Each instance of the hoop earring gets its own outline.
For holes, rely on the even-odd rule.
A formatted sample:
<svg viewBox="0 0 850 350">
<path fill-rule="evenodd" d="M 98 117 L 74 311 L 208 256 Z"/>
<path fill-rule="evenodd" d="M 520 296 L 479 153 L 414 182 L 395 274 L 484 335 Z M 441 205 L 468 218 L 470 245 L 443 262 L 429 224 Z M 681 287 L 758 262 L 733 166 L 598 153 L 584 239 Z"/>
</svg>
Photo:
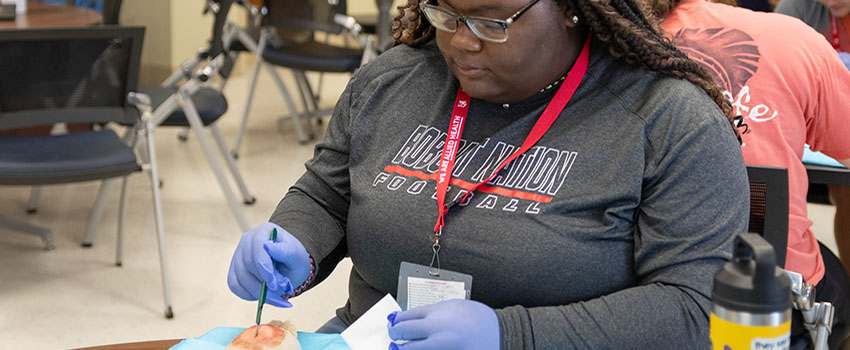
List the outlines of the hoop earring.
<svg viewBox="0 0 850 350">
<path fill-rule="evenodd" d="M 579 21 L 579 19 L 577 15 L 573 15 L 571 19 L 571 21 L 575 24 L 577 24 Z"/>
</svg>

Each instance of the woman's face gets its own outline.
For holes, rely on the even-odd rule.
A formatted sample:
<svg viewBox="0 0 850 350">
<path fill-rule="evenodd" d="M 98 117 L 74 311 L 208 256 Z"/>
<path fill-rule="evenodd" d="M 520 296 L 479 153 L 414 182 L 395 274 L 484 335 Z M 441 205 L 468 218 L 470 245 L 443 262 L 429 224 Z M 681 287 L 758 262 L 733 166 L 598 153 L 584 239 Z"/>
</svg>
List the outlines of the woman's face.
<svg viewBox="0 0 850 350">
<path fill-rule="evenodd" d="M 828 7 L 832 15 L 839 17 L 846 16 L 844 15 L 850 14 L 850 0 L 817 0 L 824 5 Z"/>
<path fill-rule="evenodd" d="M 508 37 L 505 43 L 496 43 L 479 39 L 463 22 L 459 23 L 455 34 L 437 29 L 436 34 L 437 44 L 451 71 L 468 95 L 494 103 L 512 103 L 526 99 L 561 76 L 571 65 L 577 56 L 584 39 L 577 27 L 569 18 L 573 14 L 551 0 L 541 0 L 530 8 L 513 23 L 508 26 Z M 477 16 L 505 20 L 529 3 L 531 0 L 438 0 L 437 5 L 460 16 Z"/>
</svg>

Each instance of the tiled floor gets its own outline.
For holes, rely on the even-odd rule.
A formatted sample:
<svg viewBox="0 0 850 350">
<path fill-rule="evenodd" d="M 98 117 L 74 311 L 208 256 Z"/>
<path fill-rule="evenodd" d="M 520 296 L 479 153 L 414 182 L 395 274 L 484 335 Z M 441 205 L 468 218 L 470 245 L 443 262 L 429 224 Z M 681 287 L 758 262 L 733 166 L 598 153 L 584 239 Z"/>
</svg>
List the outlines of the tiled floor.
<svg viewBox="0 0 850 350">
<path fill-rule="evenodd" d="M 175 318 L 167 321 L 162 314 L 162 296 L 149 184 L 144 175 L 134 175 L 130 179 L 128 220 L 126 227 L 124 267 L 113 266 L 118 191 L 113 192 L 94 246 L 88 250 L 79 246 L 98 183 L 45 187 L 38 214 L 30 215 L 24 213 L 29 188 L 0 188 L 0 209 L 4 215 L 51 228 L 55 234 L 56 249 L 43 252 L 38 238 L 0 230 L 0 349 L 64 349 L 113 343 L 198 336 L 217 326 L 247 326 L 254 322 L 256 303 L 243 301 L 231 294 L 226 285 L 226 274 L 231 255 L 241 233 L 194 137 L 185 144 L 177 141 L 177 129 L 158 129 L 156 136 L 161 176 L 164 181 L 163 200 L 171 285 Z M 281 98 L 267 74 L 263 74 L 251 114 L 249 133 L 238 163 L 258 203 L 245 208 L 249 222 L 254 225 L 265 221 L 287 189 L 303 171 L 303 163 L 311 156 L 314 143 L 302 145 L 297 142 L 294 131 L 287 122 L 279 131 L 274 120 L 285 111 Z M 312 331 L 333 315 L 333 311 L 345 302 L 349 263 L 345 261 L 323 284 L 295 300 L 293 309 L 265 308 L 264 319 L 290 319 L 302 330 Z M 219 124 L 232 143 L 244 103 L 247 77 L 234 77 L 226 90 L 231 109 Z M 831 234 L 834 211 L 831 206 L 811 205 L 810 210 L 821 240 L 834 247 Z M 330 107 L 344 87 L 347 75 L 327 76 L 324 83 L 323 104 Z"/>
</svg>

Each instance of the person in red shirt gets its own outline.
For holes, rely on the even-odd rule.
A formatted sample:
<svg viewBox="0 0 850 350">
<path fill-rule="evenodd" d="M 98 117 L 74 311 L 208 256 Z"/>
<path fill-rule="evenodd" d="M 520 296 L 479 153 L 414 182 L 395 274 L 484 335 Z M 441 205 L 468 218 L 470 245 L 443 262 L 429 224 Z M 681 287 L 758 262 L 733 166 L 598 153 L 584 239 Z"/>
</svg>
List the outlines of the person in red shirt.
<svg viewBox="0 0 850 350">
<path fill-rule="evenodd" d="M 781 0 L 774 10 L 775 12 L 791 16 L 800 19 L 826 37 L 835 50 L 841 52 L 850 52 L 850 0 Z"/>
<path fill-rule="evenodd" d="M 776 7 L 775 12 L 798 18 L 822 34 L 838 53 L 845 65 L 850 69 L 850 0 L 782 0 Z M 842 259 L 845 269 L 850 273 L 850 214 L 850 186 L 842 185 L 829 185 L 830 200 L 836 206 L 836 214 L 834 224 L 834 233 L 839 255 Z M 843 86 L 846 91 L 850 86 Z"/>
<path fill-rule="evenodd" d="M 850 309 L 848 277 L 837 258 L 819 243 L 810 229 L 812 223 L 807 217 L 806 196 L 809 182 L 801 159 L 806 144 L 850 166 L 850 164 L 850 93 L 850 74 L 830 46 L 819 34 L 796 19 L 773 13 L 754 12 L 746 9 L 699 0 L 647 0 L 658 18 L 663 18 L 662 26 L 677 47 L 703 66 L 723 89 L 739 117 L 739 130 L 742 135 L 742 150 L 746 164 L 788 168 L 789 177 L 789 229 L 785 269 L 801 274 L 808 283 L 816 286 L 816 300 L 832 302 L 836 307 L 835 323 L 829 340 L 831 349 L 837 348 L 848 336 L 847 322 L 850 318 Z M 805 335 L 806 331 L 796 319 L 793 335 Z"/>
</svg>

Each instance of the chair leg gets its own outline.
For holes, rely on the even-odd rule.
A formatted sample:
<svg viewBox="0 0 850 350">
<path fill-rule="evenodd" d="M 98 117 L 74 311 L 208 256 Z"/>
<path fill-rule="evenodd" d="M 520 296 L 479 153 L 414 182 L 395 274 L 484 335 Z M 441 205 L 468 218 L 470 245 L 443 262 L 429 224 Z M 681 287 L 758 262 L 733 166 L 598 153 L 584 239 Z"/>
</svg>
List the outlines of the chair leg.
<svg viewBox="0 0 850 350">
<path fill-rule="evenodd" d="M 179 140 L 184 142 L 188 140 L 188 135 L 190 131 L 190 129 L 188 128 L 184 128 L 178 132 L 178 138 Z"/>
<path fill-rule="evenodd" d="M 42 187 L 40 186 L 32 186 L 31 190 L 26 211 L 29 215 L 37 212 L 39 204 L 41 191 Z"/>
<path fill-rule="evenodd" d="M 241 230 L 244 232 L 250 229 L 241 206 L 238 203 L 225 176 L 221 166 L 213 150 L 211 142 L 208 137 L 204 132 L 204 127 L 202 123 L 198 112 L 188 92 L 184 89 L 180 89 L 177 95 L 178 101 L 184 112 L 190 125 L 198 140 L 202 150 L 216 177 Z"/>
<path fill-rule="evenodd" d="M 229 54 L 233 65 L 234 67 L 238 64 L 238 59 L 240 55 L 238 51 L 232 51 Z M 223 92 L 226 85 L 229 80 L 229 76 L 222 78 L 218 89 L 219 91 Z"/>
<path fill-rule="evenodd" d="M 165 308 L 164 313 L 166 318 L 171 319 L 173 315 L 170 288 L 168 273 L 166 247 L 161 200 L 159 185 L 159 178 L 153 136 L 153 126 L 149 121 L 145 131 L 145 140 L 147 152 L 147 158 L 146 162 L 151 186 L 153 201 L 157 235 L 157 239 L 161 270 L 161 276 Z"/>
<path fill-rule="evenodd" d="M 84 237 L 81 243 L 82 247 L 87 248 L 92 246 L 97 228 L 101 221 L 102 215 L 106 205 L 106 200 L 111 190 L 111 186 L 115 179 L 107 179 L 101 181 L 101 184 L 85 230 Z"/>
<path fill-rule="evenodd" d="M 225 161 L 226 165 L 229 169 L 233 178 L 237 185 L 241 193 L 244 204 L 249 205 L 254 204 L 256 200 L 250 193 L 232 155 L 228 152 L 225 140 L 219 128 L 215 124 L 211 124 L 209 127 L 220 152 Z"/>
<path fill-rule="evenodd" d="M 53 249 L 53 237 L 51 231 L 48 229 L 32 225 L 0 216 L 0 228 L 2 228 L 27 234 L 40 236 L 44 245 L 44 250 L 49 250 Z"/>
<path fill-rule="evenodd" d="M 293 70 L 293 74 L 299 84 L 304 100 L 310 100 L 310 106 L 308 109 L 312 110 L 314 114 L 319 110 L 319 96 L 314 92 L 308 79 L 305 72 L 300 70 Z M 315 91 L 321 91 L 320 89 Z"/>
<path fill-rule="evenodd" d="M 273 67 L 266 65 L 269 69 L 270 73 L 284 98 L 291 115 L 292 120 L 294 125 L 297 137 L 302 144 L 308 142 L 310 138 L 303 128 L 300 116 L 295 107 L 293 100 L 282 80 Z"/>
<path fill-rule="evenodd" d="M 313 129 L 312 124 L 315 118 L 316 124 L 321 125 L 322 121 L 321 118 L 324 112 L 319 108 L 319 95 L 313 90 L 305 72 L 300 70 L 293 70 L 293 73 L 299 86 L 302 97 L 302 103 L 308 103 L 305 101 L 310 101 L 310 107 L 305 107 L 305 109 L 310 111 L 307 116 L 307 122 L 310 126 L 311 138 L 313 138 Z"/>
<path fill-rule="evenodd" d="M 263 61 L 262 57 L 263 51 L 266 46 L 267 38 L 266 32 L 264 31 L 260 39 L 257 53 L 255 63 L 252 70 L 252 76 L 249 87 L 248 94 L 243 111 L 241 123 L 234 146 L 231 152 L 234 158 L 238 158 L 238 153 L 246 131 L 249 114 L 258 78 L 260 66 L 263 65 Z"/>
<path fill-rule="evenodd" d="M 122 266 L 123 244 L 123 235 L 124 223 L 126 204 L 126 195 L 128 179 L 128 176 L 124 176 L 122 179 L 120 196 L 119 205 L 118 220 L 118 224 L 116 240 L 116 249 L 115 266 Z"/>
<path fill-rule="evenodd" d="M 317 112 L 317 108 L 313 106 L 317 106 L 314 100 L 313 101 L 314 96 L 311 91 L 309 94 L 306 90 L 310 89 L 309 84 L 306 79 L 306 76 L 303 71 L 294 70 L 290 69 L 298 89 L 299 94 L 304 111 L 303 115 L 303 121 L 308 127 L 307 131 L 309 139 L 314 139 L 312 121 Z M 307 102 L 309 98 L 310 102 Z"/>
</svg>

